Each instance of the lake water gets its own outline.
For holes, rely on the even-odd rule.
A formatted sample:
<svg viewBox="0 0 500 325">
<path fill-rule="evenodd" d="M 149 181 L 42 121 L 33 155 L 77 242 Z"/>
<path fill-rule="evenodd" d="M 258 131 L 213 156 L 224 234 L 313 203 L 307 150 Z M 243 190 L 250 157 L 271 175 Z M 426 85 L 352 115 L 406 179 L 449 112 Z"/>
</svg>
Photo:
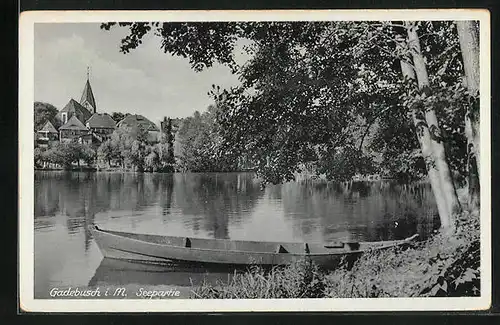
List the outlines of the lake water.
<svg viewBox="0 0 500 325">
<path fill-rule="evenodd" d="M 35 298 L 50 298 L 49 292 L 54 288 L 62 289 L 70 287 L 89 288 L 125 287 L 134 293 L 141 288 L 182 288 L 184 294 L 194 282 L 228 280 L 229 273 L 223 270 L 165 269 L 103 259 L 87 227 L 93 223 L 109 229 L 153 234 L 269 241 L 293 241 L 326 242 L 338 240 L 361 240 L 370 241 L 400 239 L 418 232 L 423 239 L 440 226 L 432 193 L 428 185 L 422 184 L 409 186 L 383 181 L 365 183 L 355 182 L 340 184 L 317 182 L 293 182 L 262 188 L 253 173 L 156 174 L 53 172 L 35 171 Z"/>
</svg>

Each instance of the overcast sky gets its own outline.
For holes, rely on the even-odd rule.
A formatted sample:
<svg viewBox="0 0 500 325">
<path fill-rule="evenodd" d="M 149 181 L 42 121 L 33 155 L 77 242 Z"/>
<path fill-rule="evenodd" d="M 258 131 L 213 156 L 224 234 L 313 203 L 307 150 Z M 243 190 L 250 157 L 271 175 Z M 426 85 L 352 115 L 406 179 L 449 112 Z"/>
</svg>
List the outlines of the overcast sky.
<svg viewBox="0 0 500 325">
<path fill-rule="evenodd" d="M 237 84 L 237 77 L 231 74 L 228 68 L 218 65 L 199 73 L 193 71 L 190 67 L 188 60 L 163 53 L 159 46 L 160 40 L 152 35 L 146 38 L 141 46 L 127 54 L 119 53 L 120 39 L 129 31 L 123 28 L 113 28 L 109 31 L 100 30 L 99 24 L 87 23 L 70 24 L 66 23 L 37 23 L 35 27 L 35 101 L 49 102 L 61 110 L 72 97 L 79 102 L 86 79 L 87 66 L 91 67 L 90 80 L 96 101 L 97 111 L 110 113 L 117 112 L 142 114 L 157 124 L 164 116 L 177 117 L 185 117 L 191 115 L 195 110 L 204 111 L 212 101 L 207 94 L 213 84 L 225 87 Z"/>
</svg>

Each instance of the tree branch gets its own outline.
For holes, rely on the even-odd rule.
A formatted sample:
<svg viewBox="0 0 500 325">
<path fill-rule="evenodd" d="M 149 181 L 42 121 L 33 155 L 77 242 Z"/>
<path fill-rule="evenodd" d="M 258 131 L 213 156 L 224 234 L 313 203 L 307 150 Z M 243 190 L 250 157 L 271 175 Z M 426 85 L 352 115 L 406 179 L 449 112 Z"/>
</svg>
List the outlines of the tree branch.
<svg viewBox="0 0 500 325">
<path fill-rule="evenodd" d="M 377 119 L 380 116 L 391 108 L 391 106 L 389 106 L 387 107 L 376 114 L 373 118 L 368 124 L 362 137 L 359 145 L 359 149 L 357 150 L 361 151 L 364 140 L 368 133 L 370 128 Z"/>
</svg>

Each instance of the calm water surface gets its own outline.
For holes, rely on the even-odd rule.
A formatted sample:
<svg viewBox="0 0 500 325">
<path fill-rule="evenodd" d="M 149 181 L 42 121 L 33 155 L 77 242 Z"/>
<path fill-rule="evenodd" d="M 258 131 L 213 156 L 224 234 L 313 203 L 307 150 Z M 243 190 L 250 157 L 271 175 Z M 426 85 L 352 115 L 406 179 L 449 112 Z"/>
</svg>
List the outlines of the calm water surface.
<svg viewBox="0 0 500 325">
<path fill-rule="evenodd" d="M 135 292 L 140 288 L 189 288 L 191 284 L 206 281 L 227 280 L 229 272 L 222 270 L 164 269 L 108 260 L 104 260 L 87 228 L 92 222 L 110 229 L 154 234 L 270 241 L 295 241 L 326 242 L 338 240 L 365 240 L 370 241 L 399 239 L 418 233 L 424 238 L 440 225 L 430 187 L 424 184 L 409 186 L 380 181 L 367 183 L 357 182 L 342 184 L 311 182 L 293 182 L 260 189 L 258 180 L 251 173 L 161 174 L 51 172 L 36 171 L 35 179 L 35 297 L 49 297 L 51 288 L 123 286 Z"/>
</svg>

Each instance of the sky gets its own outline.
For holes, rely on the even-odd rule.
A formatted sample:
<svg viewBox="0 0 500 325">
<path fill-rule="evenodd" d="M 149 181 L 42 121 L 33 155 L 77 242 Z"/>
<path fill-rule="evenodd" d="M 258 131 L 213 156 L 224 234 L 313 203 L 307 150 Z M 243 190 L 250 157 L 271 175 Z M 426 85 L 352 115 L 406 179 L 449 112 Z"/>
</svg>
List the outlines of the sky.
<svg viewBox="0 0 500 325">
<path fill-rule="evenodd" d="M 192 70 L 187 59 L 166 54 L 160 49 L 160 39 L 152 35 L 145 37 L 142 46 L 126 54 L 119 52 L 120 40 L 128 33 L 128 29 L 115 27 L 109 31 L 101 30 L 98 23 L 36 23 L 35 28 L 35 45 L 34 49 L 35 67 L 35 101 L 47 102 L 61 110 L 72 98 L 79 101 L 87 78 L 87 67 L 90 66 L 90 81 L 96 101 L 97 112 L 104 113 L 118 112 L 136 114 L 140 114 L 157 123 L 165 117 L 187 117 L 197 110 L 201 112 L 214 102 L 207 94 L 213 84 L 228 87 L 238 84 L 237 76 L 233 75 L 227 67 L 216 65 L 202 72 Z M 247 59 L 239 53 L 235 53 L 237 60 L 242 62 Z"/>
</svg>

